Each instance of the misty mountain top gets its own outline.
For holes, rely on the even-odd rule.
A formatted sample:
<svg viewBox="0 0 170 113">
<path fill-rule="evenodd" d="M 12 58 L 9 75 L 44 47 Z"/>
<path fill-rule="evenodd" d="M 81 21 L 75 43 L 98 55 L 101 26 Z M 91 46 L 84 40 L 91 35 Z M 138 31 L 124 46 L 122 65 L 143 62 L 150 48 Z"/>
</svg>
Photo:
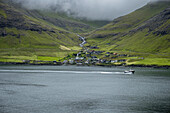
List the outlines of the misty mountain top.
<svg viewBox="0 0 170 113">
<path fill-rule="evenodd" d="M 13 0 L 14 2 L 21 3 L 23 7 L 25 7 L 29 9 L 49 10 L 51 10 L 59 12 L 65 12 L 69 15 L 71 15 L 75 17 L 81 17 L 93 20 L 112 20 L 117 17 L 127 14 L 145 5 L 149 2 L 152 1 L 159 1 L 157 0 Z"/>
</svg>

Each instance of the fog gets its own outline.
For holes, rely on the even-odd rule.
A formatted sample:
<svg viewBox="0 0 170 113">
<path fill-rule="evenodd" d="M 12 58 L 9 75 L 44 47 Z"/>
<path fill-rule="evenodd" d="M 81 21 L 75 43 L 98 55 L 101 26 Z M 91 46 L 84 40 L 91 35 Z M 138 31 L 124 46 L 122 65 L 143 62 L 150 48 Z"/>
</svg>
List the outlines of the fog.
<svg viewBox="0 0 170 113">
<path fill-rule="evenodd" d="M 93 20 L 112 20 L 115 18 L 129 13 L 147 4 L 151 0 L 14 0 L 15 2 L 20 3 L 21 3 L 23 7 L 25 7 L 29 9 L 36 9 L 47 10 L 51 9 L 56 11 L 57 12 L 65 12 L 69 15 L 73 15 L 72 16 L 85 18 Z M 151 1 L 156 1 L 154 0 L 153 0 Z"/>
</svg>

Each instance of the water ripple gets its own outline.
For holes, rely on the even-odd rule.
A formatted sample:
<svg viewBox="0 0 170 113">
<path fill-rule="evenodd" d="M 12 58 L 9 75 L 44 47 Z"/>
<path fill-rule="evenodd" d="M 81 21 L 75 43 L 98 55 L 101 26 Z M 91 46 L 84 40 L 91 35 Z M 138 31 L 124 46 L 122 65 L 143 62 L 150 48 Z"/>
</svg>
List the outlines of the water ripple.
<svg viewBox="0 0 170 113">
<path fill-rule="evenodd" d="M 0 83 L 0 85 L 11 85 L 24 86 L 30 86 L 41 87 L 45 87 L 47 85 L 34 84 L 29 84 L 17 83 Z"/>
</svg>

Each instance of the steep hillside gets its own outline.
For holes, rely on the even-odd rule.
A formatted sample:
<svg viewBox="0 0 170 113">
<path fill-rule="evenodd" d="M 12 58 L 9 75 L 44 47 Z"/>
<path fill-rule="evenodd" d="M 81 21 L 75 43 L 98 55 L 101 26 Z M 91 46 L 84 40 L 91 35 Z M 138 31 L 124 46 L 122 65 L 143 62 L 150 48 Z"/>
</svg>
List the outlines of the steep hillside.
<svg viewBox="0 0 170 113">
<path fill-rule="evenodd" d="M 11 6 L 12 6 L 19 11 L 28 16 L 36 19 L 40 21 L 43 21 L 51 25 L 53 25 L 61 28 L 71 32 L 78 33 L 88 32 L 92 30 L 94 30 L 99 27 L 101 27 L 109 23 L 111 21 L 98 21 L 88 20 L 81 18 L 75 18 L 70 15 L 69 17 L 65 12 L 56 12 L 56 8 L 51 7 L 53 8 L 46 10 L 32 10 L 24 8 L 21 4 L 16 3 L 11 0 L 3 0 L 3 1 Z"/>
<path fill-rule="evenodd" d="M 156 58 L 156 57 L 163 58 L 169 58 L 170 54 L 170 2 L 168 1 L 162 1 L 163 2 L 150 3 L 140 9 L 139 9 L 132 13 L 122 17 L 115 19 L 114 21 L 107 25 L 90 33 L 86 35 L 88 39 L 87 42 L 92 45 L 97 45 L 99 46 L 101 50 L 113 51 L 117 51 L 122 53 L 135 54 L 142 56 Z"/>
<path fill-rule="evenodd" d="M 0 58 L 1 56 L 0 61 L 3 61 L 5 58 L 8 62 L 8 59 L 14 59 L 18 58 L 18 60 L 25 59 L 32 59 L 36 60 L 43 57 L 55 57 L 54 59 L 58 58 L 63 57 L 71 52 L 75 52 L 73 51 L 79 49 L 79 44 L 80 42 L 79 37 L 75 36 L 77 35 L 69 32 L 53 25 L 51 25 L 47 22 L 38 19 L 31 16 L 27 15 L 19 10 L 8 4 L 2 2 L 2 0 L 1 0 L 0 5 Z M 23 57 L 20 59 L 21 55 Z"/>
<path fill-rule="evenodd" d="M 91 31 L 96 29 L 97 28 L 101 27 L 109 23 L 109 21 L 95 21 L 83 19 L 76 19 L 72 17 L 68 17 L 67 14 L 63 13 L 57 13 L 54 11 L 49 11 L 33 10 L 25 10 L 25 12 L 24 13 L 30 16 L 39 20 L 44 20 L 42 21 L 48 22 L 48 23 L 61 28 L 71 32 L 78 33 L 82 33 Z"/>
</svg>

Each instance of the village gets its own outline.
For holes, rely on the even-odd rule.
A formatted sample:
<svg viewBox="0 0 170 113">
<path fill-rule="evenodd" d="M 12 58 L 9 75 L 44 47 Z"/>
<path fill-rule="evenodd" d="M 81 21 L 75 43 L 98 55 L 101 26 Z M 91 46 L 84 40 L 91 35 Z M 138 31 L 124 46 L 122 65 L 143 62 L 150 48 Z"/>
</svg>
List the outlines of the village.
<svg viewBox="0 0 170 113">
<path fill-rule="evenodd" d="M 125 66 L 129 60 L 129 58 L 135 57 L 137 57 L 133 55 L 121 54 L 115 52 L 99 51 L 99 47 L 95 46 L 91 46 L 93 47 L 88 47 L 88 49 L 84 49 L 81 51 L 77 53 L 73 53 L 72 55 L 69 55 L 58 61 L 47 61 L 35 60 L 33 61 L 29 60 L 25 60 L 21 63 L 18 64 L 24 64 L 41 65 L 74 65 L 89 66 L 93 65 L 98 66 Z M 145 59 L 143 58 L 138 58 L 138 60 Z"/>
<path fill-rule="evenodd" d="M 82 50 L 76 54 L 69 55 L 66 57 L 64 59 L 62 63 L 62 64 L 79 65 L 96 65 L 101 66 L 110 65 L 114 65 L 119 66 L 126 65 L 126 63 L 128 59 L 128 57 L 134 57 L 134 55 L 120 54 L 116 52 L 110 52 L 104 51 L 100 51 L 100 48 L 97 46 L 93 46 L 87 45 L 89 46 L 83 46 L 88 42 L 86 42 L 84 37 L 82 37 L 79 35 L 77 35 L 82 42 L 80 45 L 81 48 L 82 46 Z M 143 59 L 142 57 L 141 59 Z"/>
<path fill-rule="evenodd" d="M 127 60 L 123 58 L 128 57 L 126 54 L 124 54 L 113 53 L 102 51 L 88 50 L 90 51 L 84 52 L 82 51 L 77 54 L 77 55 L 75 54 L 71 55 L 75 57 L 73 58 L 71 58 L 69 54 L 65 59 L 66 59 L 68 60 L 64 60 L 63 63 L 63 64 L 80 65 L 110 65 L 108 64 L 112 65 L 110 64 L 115 65 L 126 65 L 126 62 Z M 98 56 L 105 56 L 101 58 L 101 57 Z M 123 59 L 120 59 L 121 58 Z"/>
</svg>

